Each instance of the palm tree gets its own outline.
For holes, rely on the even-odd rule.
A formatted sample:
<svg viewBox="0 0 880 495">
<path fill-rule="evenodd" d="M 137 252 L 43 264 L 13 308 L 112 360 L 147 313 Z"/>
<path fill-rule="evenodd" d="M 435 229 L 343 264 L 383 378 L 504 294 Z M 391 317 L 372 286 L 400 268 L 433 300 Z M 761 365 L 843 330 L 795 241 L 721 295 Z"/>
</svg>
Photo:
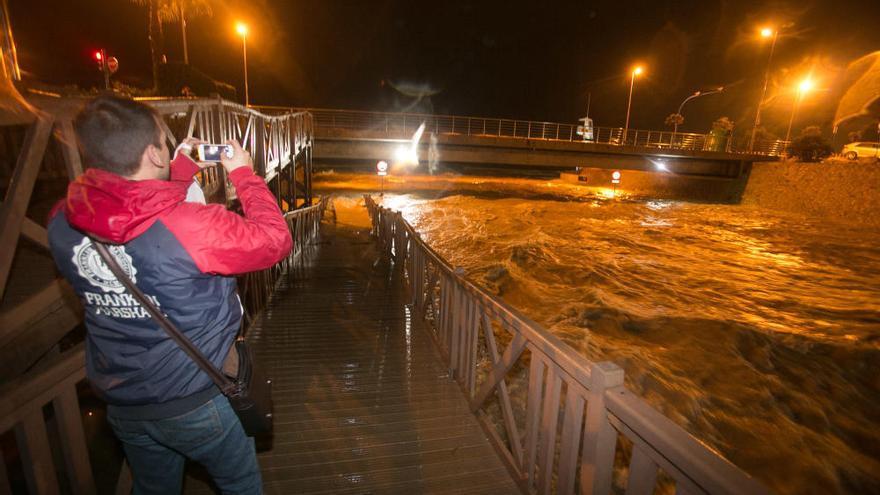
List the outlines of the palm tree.
<svg viewBox="0 0 880 495">
<path fill-rule="evenodd" d="M 160 54 L 162 43 L 162 27 L 158 15 L 160 7 L 160 0 L 130 0 L 135 4 L 148 6 L 148 17 L 149 21 L 148 34 L 151 55 L 153 84 L 153 91 L 158 92 L 158 74 L 161 55 Z"/>
<path fill-rule="evenodd" d="M 665 121 L 665 125 L 671 127 L 675 127 L 677 131 L 677 126 L 681 125 L 684 121 L 684 117 L 678 113 L 672 113 L 666 117 Z"/>
<path fill-rule="evenodd" d="M 135 4 L 147 6 L 149 23 L 148 37 L 150 46 L 152 67 L 153 85 L 153 90 L 158 92 L 159 69 L 163 48 L 163 33 L 162 22 L 170 22 L 181 19 L 185 62 L 188 63 L 188 55 L 186 45 L 185 23 L 186 15 L 202 14 L 211 15 L 210 0 L 130 0 Z"/>
<path fill-rule="evenodd" d="M 161 0 L 159 11 L 159 17 L 160 21 L 166 23 L 179 21 L 181 24 L 181 31 L 183 55 L 185 64 L 189 64 L 186 29 L 186 21 L 187 17 L 200 16 L 212 16 L 211 0 Z"/>
</svg>

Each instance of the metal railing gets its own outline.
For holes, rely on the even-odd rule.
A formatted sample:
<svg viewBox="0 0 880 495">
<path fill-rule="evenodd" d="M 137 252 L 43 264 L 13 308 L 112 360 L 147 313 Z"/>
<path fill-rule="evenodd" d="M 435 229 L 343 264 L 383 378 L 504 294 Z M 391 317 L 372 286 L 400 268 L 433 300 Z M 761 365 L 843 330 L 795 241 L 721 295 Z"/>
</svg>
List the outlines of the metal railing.
<svg viewBox="0 0 880 495">
<path fill-rule="evenodd" d="M 163 117 L 166 133 L 175 141 L 174 136 L 194 136 L 213 144 L 236 138 L 252 155 L 255 172 L 269 181 L 280 178 L 276 192 L 279 200 L 287 195 L 291 209 L 300 203 L 311 204 L 311 158 L 313 139 L 313 116 L 307 112 L 297 112 L 291 111 L 270 115 L 225 100 L 185 99 L 143 99 L 145 103 L 151 104 Z M 223 174 L 222 167 L 212 167 L 206 174 L 206 180 L 210 183 L 219 180 Z M 231 184 L 227 184 L 227 199 L 234 199 L 234 192 L 231 188 Z M 309 170 L 298 170 L 297 157 L 301 157 L 302 164 Z M 282 191 L 280 181 L 287 183 L 287 191 Z"/>
<path fill-rule="evenodd" d="M 574 124 L 477 117 L 405 113 L 395 113 L 309 108 L 309 112 L 314 115 L 316 128 L 381 132 L 397 138 L 408 138 L 424 123 L 426 133 L 487 137 L 576 142 L 652 149 L 687 150 L 733 152 L 730 138 L 721 142 L 714 135 L 706 134 L 630 129 L 625 132 L 623 128 L 613 127 L 594 127 L 592 140 L 585 140 L 577 132 L 578 125 Z M 768 151 L 773 148 L 768 143 L 766 147 Z M 760 148 L 757 154 L 765 153 Z"/>
<path fill-rule="evenodd" d="M 312 117 L 304 112 L 268 115 L 222 100 L 188 99 L 146 99 L 162 116 L 161 124 L 174 145 L 182 137 L 193 136 L 212 142 L 233 138 L 241 141 L 253 158 L 256 172 L 264 177 L 284 210 L 288 210 L 285 216 L 296 247 L 286 259 L 270 269 L 246 275 L 240 279 L 246 323 L 250 324 L 265 305 L 280 273 L 287 268 L 316 234 L 327 203 L 325 199 L 312 206 L 311 182 Z M 29 372 L 4 384 L 0 390 L 0 436 L 13 429 L 29 493 L 58 493 L 60 485 L 55 472 L 64 472 L 72 493 L 94 493 L 95 487 L 75 385 L 85 377 L 83 344 L 63 352 L 50 352 Z M 61 148 L 68 177 L 72 180 L 83 172 L 71 121 L 86 99 L 58 98 L 39 98 L 31 102 L 41 111 L 32 118 L 0 215 L 0 298 L 9 282 L 10 266 L 20 238 L 25 238 L 48 250 L 47 229 L 25 216 L 46 149 L 54 130 Z M 58 349 L 58 341 L 81 321 L 81 311 L 70 307 L 71 291 L 65 282 L 57 278 L 46 288 L 0 316 L 0 347 L 27 333 L 44 335 L 47 349 Z M 217 201 L 234 205 L 234 196 L 229 194 L 222 168 L 214 167 L 203 172 L 203 183 L 207 190 L 213 186 L 224 194 Z M 0 455 L 0 494 L 11 490 L 5 461 Z M 57 426 L 59 445 L 50 442 L 49 428 L 43 409 L 51 403 L 49 420 Z M 127 469 L 122 469 L 117 490 L 124 494 L 130 481 Z M 56 469 L 52 454 L 60 448 L 65 465 Z"/>
<path fill-rule="evenodd" d="M 629 456 L 627 495 L 653 494 L 660 469 L 673 480 L 677 494 L 733 494 L 752 495 L 769 493 L 766 488 L 623 387 L 624 371 L 611 362 L 591 363 L 545 329 L 469 281 L 426 244 L 398 212 L 380 207 L 368 196 L 364 196 L 374 231 L 383 252 L 405 271 L 414 316 L 424 320 L 453 377 L 458 382 L 493 445 L 525 493 L 610 494 L 619 436 L 628 439 L 632 450 L 620 448 L 622 456 Z M 509 342 L 503 350 L 498 342 Z"/>
</svg>

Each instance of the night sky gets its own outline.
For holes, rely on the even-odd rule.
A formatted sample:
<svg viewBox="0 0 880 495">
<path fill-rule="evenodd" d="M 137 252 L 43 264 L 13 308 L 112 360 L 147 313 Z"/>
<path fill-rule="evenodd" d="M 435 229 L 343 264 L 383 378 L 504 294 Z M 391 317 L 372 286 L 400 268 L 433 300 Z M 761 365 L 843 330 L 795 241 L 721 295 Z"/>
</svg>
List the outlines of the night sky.
<svg viewBox="0 0 880 495">
<path fill-rule="evenodd" d="M 795 129 L 814 123 L 829 128 L 840 91 L 839 76 L 850 60 L 880 49 L 880 1 L 687 1 L 541 2 L 457 0 L 426 2 L 392 0 L 229 1 L 214 1 L 214 14 L 188 20 L 190 63 L 217 79 L 242 87 L 241 44 L 233 29 L 235 19 L 243 19 L 252 27 L 248 42 L 251 100 L 255 104 L 377 110 L 395 110 L 572 122 L 586 113 L 588 94 L 592 95 L 590 113 L 597 126 L 623 126 L 630 69 L 636 62 L 646 65 L 646 76 L 636 80 L 631 128 L 663 129 L 663 120 L 693 91 L 725 85 L 729 91 L 691 101 L 685 109 L 684 131 L 706 132 L 717 117 L 728 116 L 744 129 L 751 126 L 770 46 L 756 35 L 759 25 L 792 23 L 778 40 L 765 123 L 778 134 L 783 134 L 792 108 L 792 86 L 811 69 L 820 89 L 804 100 Z M 87 88 L 102 83 L 90 57 L 96 47 L 120 59 L 119 81 L 145 87 L 151 86 L 146 8 L 125 0 L 8 0 L 21 66 L 27 78 L 54 84 L 75 84 Z M 165 52 L 169 60 L 182 60 L 179 23 L 165 24 Z M 432 96 L 413 97 L 420 89 Z"/>
</svg>

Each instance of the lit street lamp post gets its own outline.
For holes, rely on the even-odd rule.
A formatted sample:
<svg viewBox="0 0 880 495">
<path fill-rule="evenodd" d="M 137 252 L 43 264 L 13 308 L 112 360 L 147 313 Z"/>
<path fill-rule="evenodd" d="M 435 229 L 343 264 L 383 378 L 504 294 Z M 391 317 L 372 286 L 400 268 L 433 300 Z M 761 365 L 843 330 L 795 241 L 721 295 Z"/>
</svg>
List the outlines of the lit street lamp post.
<svg viewBox="0 0 880 495">
<path fill-rule="evenodd" d="M 697 91 L 683 100 L 679 107 L 676 113 L 677 115 L 682 116 L 682 110 L 685 104 L 689 101 L 696 98 L 709 95 L 718 93 L 723 91 L 725 87 L 721 86 L 716 89 L 704 92 L 700 91 Z M 678 125 L 678 120 L 675 120 L 674 126 L 673 137 L 677 132 Z"/>
<path fill-rule="evenodd" d="M 791 114 L 785 139 L 786 144 L 789 142 L 793 123 L 798 107 L 805 94 L 813 88 L 813 83 L 810 78 L 806 78 L 799 84 L 796 96 L 794 100 Z"/>
<path fill-rule="evenodd" d="M 186 30 L 186 19 L 184 10 L 183 3 L 180 3 L 179 8 L 179 12 L 181 25 L 182 43 L 183 54 L 184 60 L 184 64 L 188 65 L 189 63 L 187 43 Z"/>
<path fill-rule="evenodd" d="M 236 26 L 236 30 L 242 38 L 243 54 L 244 80 L 245 98 L 245 105 L 249 107 L 249 93 L 248 84 L 247 61 L 247 48 L 246 50 L 248 29 L 247 25 L 240 21 Z"/>
<path fill-rule="evenodd" d="M 643 72 L 643 66 L 636 66 L 631 73 L 631 83 L 629 93 L 626 116 L 624 132 L 623 133 L 623 140 L 622 144 L 626 144 L 627 137 L 630 118 L 632 97 L 635 77 Z"/>
<path fill-rule="evenodd" d="M 761 37 L 768 38 L 772 36 L 772 40 L 761 94 L 756 110 L 756 115 L 749 143 L 749 151 L 753 151 L 757 128 L 760 124 L 760 115 L 767 89 L 773 56 L 779 32 L 778 28 L 773 28 L 765 27 L 760 31 Z"/>
</svg>

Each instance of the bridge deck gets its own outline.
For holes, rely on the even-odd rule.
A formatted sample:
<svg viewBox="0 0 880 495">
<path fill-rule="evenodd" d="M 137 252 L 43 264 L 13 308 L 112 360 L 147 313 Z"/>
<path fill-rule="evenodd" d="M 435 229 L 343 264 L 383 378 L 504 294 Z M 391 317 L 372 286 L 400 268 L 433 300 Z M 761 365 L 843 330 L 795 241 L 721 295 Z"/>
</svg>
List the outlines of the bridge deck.
<svg viewBox="0 0 880 495">
<path fill-rule="evenodd" d="M 275 430 L 272 449 L 259 454 L 266 493 L 513 493 L 519 492 L 471 413 L 459 388 L 448 377 L 419 321 L 409 321 L 400 286 L 387 264 L 374 262 L 379 258 L 366 231 L 325 225 L 319 248 L 298 269 L 291 281 L 283 281 L 263 318 L 252 333 L 258 357 L 269 366 L 275 389 Z M 204 482 L 189 477 L 186 492 L 198 493 L 208 489 Z"/>
</svg>

